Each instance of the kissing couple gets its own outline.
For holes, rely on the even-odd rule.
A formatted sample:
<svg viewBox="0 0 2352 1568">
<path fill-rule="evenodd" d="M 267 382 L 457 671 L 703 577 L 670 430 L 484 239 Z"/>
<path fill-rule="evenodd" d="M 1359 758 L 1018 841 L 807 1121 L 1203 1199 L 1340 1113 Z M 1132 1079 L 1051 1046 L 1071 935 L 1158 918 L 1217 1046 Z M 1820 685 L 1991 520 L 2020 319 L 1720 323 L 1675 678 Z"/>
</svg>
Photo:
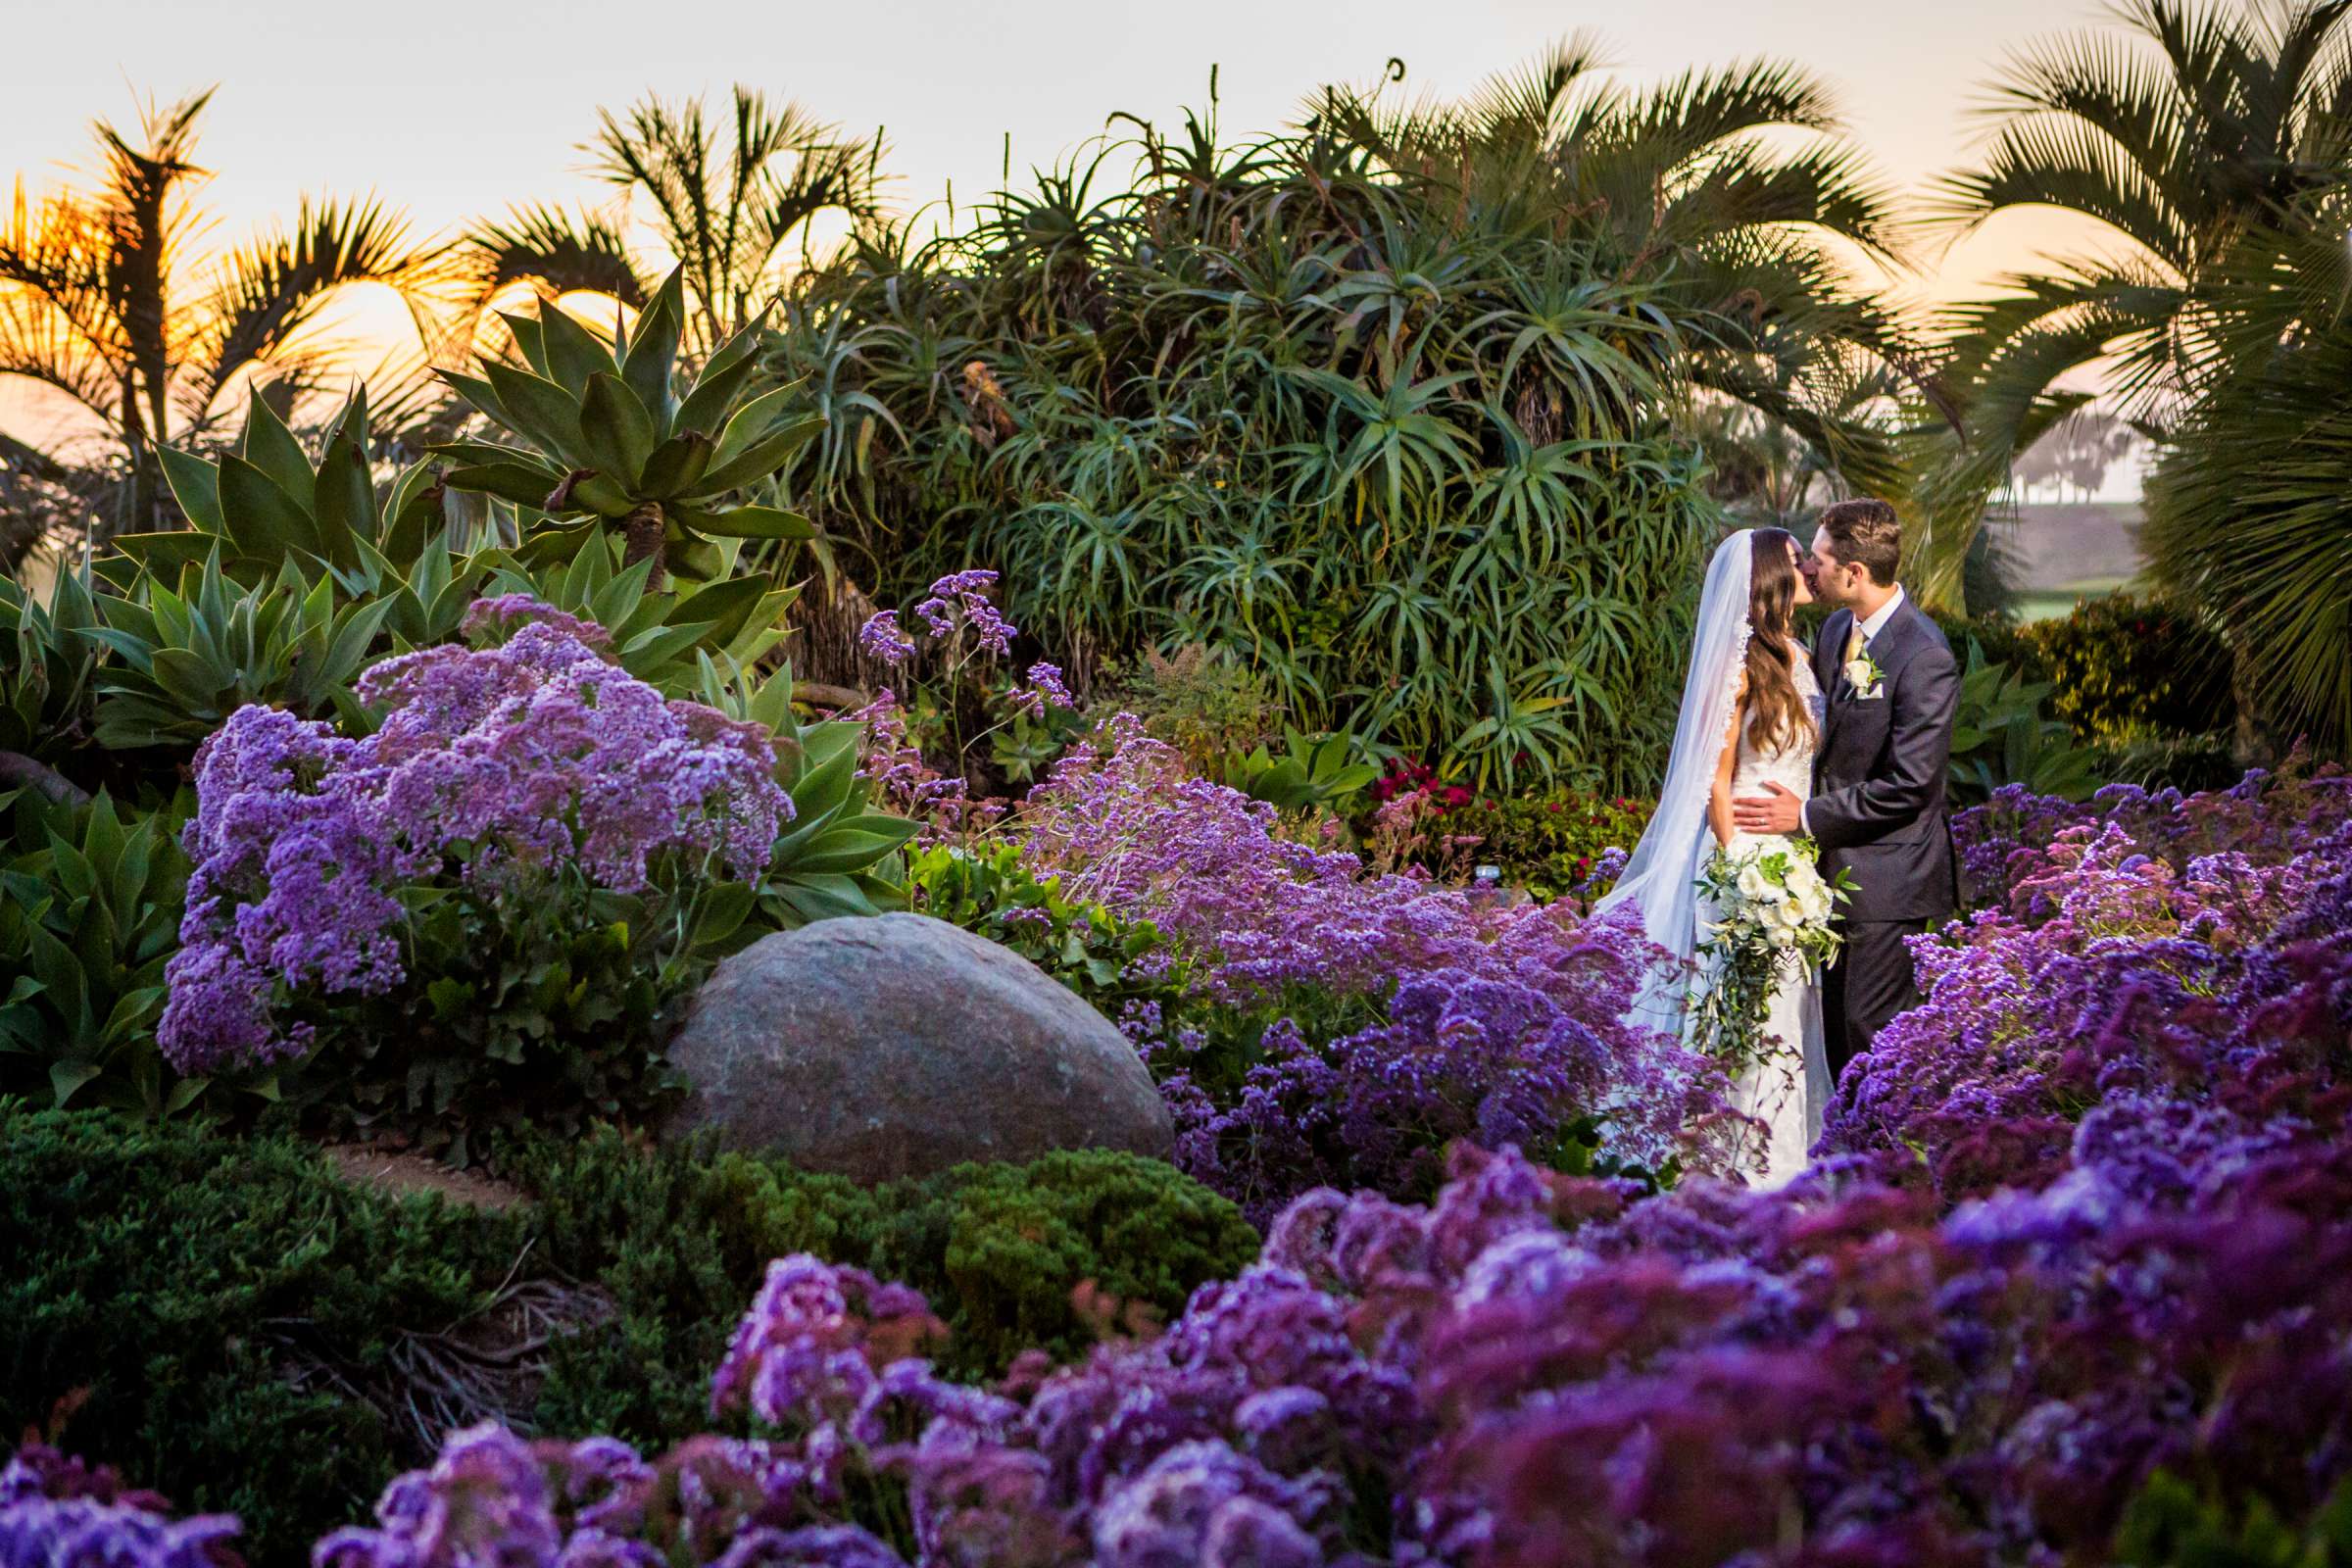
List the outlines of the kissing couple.
<svg viewBox="0 0 2352 1568">
<path fill-rule="evenodd" d="M 1666 780 L 1655 813 L 1600 911 L 1635 904 L 1648 937 L 1676 959 L 1636 1004 L 1637 1021 L 1677 1034 L 1690 1030 L 1690 969 L 1705 919 L 1695 884 L 1716 851 L 1787 850 L 1800 834 L 1816 844 L 1825 880 L 1851 872 L 1852 893 L 1835 921 L 1843 943 L 1818 977 L 1793 960 L 1779 964 L 1763 1019 L 1764 1053 L 1735 1082 L 1733 1105 L 1762 1130 L 1740 1152 L 1750 1181 L 1778 1187 L 1802 1170 L 1838 1076 L 1889 1019 L 1918 1001 L 1907 939 L 1951 916 L 1958 902 L 1946 808 L 1946 772 L 1962 676 L 1943 633 L 1908 597 L 1896 575 L 1902 539 L 1895 511 L 1882 500 L 1846 500 L 1824 510 L 1807 550 L 1782 528 L 1742 529 L 1717 548 L 1707 571 Z M 1794 609 L 1817 601 L 1832 610 L 1810 651 L 1795 634 Z"/>
</svg>

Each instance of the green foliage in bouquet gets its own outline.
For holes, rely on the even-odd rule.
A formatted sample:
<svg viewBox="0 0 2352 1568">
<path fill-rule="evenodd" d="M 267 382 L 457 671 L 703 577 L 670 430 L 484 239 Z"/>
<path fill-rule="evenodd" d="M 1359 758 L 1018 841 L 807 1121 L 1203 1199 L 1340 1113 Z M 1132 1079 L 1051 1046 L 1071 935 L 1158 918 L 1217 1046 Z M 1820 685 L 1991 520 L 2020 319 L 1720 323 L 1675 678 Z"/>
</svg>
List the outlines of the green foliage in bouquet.
<svg viewBox="0 0 2352 1568">
<path fill-rule="evenodd" d="M 0 867 L 0 1092 L 50 1103 L 103 1103 L 150 1119 L 181 1110 L 203 1091 L 203 1079 L 174 1079 L 157 1054 L 153 1030 L 164 1002 L 163 970 L 175 947 L 189 867 L 176 840 L 177 813 L 124 811 L 103 792 L 85 805 L 52 804 L 27 790 L 0 794 L 0 812 L 11 817 L 10 841 L 20 850 Z"/>
<path fill-rule="evenodd" d="M 451 488 L 493 495 L 539 520 L 522 548 L 530 560 L 563 560 L 608 529 L 625 536 L 627 564 L 650 561 L 654 586 L 670 570 L 699 579 L 719 576 L 732 566 L 734 540 L 809 540 L 816 531 L 805 517 L 777 508 L 727 504 L 734 492 L 773 475 L 824 421 L 795 416 L 796 386 L 765 386 L 759 358 L 765 327 L 756 322 L 718 347 L 688 385 L 672 384 L 684 318 L 681 270 L 671 274 L 630 330 L 609 345 L 560 309 L 546 306 L 535 318 L 505 316 L 522 364 L 485 360 L 480 377 L 445 370 L 444 377 L 463 398 L 522 446 L 458 441 L 437 450 L 462 464 L 446 477 Z"/>
<path fill-rule="evenodd" d="M 1703 984 L 1693 997 L 1691 1035 L 1735 1076 L 1775 1054 L 1762 1029 L 1775 987 L 1801 973 L 1812 973 L 1834 957 L 1840 940 L 1831 924 L 1836 906 L 1851 897 L 1851 872 L 1842 872 L 1834 883 L 1819 874 L 1817 848 L 1800 837 L 1782 850 L 1750 845 L 1717 849 L 1706 860 L 1697 883 L 1702 934 L 1696 950 Z"/>
</svg>

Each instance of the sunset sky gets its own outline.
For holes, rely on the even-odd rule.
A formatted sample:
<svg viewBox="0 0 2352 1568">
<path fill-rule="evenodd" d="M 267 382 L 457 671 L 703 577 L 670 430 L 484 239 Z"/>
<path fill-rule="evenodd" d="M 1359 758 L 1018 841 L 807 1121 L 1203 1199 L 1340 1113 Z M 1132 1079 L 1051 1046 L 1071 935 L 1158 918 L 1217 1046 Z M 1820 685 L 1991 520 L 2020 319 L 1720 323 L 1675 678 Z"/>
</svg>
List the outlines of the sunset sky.
<svg viewBox="0 0 2352 1568">
<path fill-rule="evenodd" d="M 220 85 L 199 145 L 223 243 L 312 192 L 373 192 L 406 212 L 420 235 L 526 201 L 604 204 L 612 193 L 582 171 L 596 108 L 624 106 L 645 92 L 723 94 L 734 81 L 758 86 L 856 130 L 886 127 L 895 203 L 909 210 L 954 189 L 960 204 L 996 185 L 1006 131 L 1016 172 L 1068 154 L 1121 109 L 1173 127 L 1187 105 L 1204 105 L 1210 65 L 1220 65 L 1221 125 L 1229 140 L 1284 122 L 1319 82 L 1371 82 L 1391 54 L 1407 62 L 1406 91 L 1452 96 L 1579 30 L 1598 36 L 1629 79 L 1656 79 L 1690 67 L 1770 56 L 1804 63 L 1836 86 L 1858 139 L 1889 183 L 1911 192 L 1967 157 L 1980 131 L 1969 114 L 2008 48 L 2054 30 L 2101 24 L 2099 10 L 2059 0 L 1982 0 L 1966 7 L 1910 0 L 1653 0 L 1649 5 L 1540 4 L 1527 0 L 1197 1 L 1148 7 L 1107 0 L 872 0 L 825 6 L 689 0 L 624 7 L 602 0 L 387 8 L 280 0 L 81 0 L 12 8 L 8 38 L 21 68 L 0 99 L 0 177 L 22 175 L 31 195 L 92 162 L 88 121 L 102 115 L 135 125 L 138 104 Z M 1923 250 L 1917 291 L 1930 299 L 1958 298 L 2041 246 L 2081 237 L 2054 214 L 2020 213 L 1947 252 Z M 346 336 L 398 335 L 403 318 L 386 301 L 358 299 L 339 313 Z M 0 428 L 38 441 L 48 420 L 0 392 Z"/>
</svg>

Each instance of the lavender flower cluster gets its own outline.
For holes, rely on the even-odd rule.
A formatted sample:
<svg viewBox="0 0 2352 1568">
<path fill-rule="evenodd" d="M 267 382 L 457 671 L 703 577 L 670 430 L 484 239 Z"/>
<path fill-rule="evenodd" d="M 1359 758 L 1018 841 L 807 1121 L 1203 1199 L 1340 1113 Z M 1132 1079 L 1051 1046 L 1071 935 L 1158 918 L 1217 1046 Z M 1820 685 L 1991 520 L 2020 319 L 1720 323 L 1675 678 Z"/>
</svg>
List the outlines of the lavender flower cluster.
<svg viewBox="0 0 2352 1568">
<path fill-rule="evenodd" d="M 514 628 L 501 647 L 437 646 L 383 662 L 362 676 L 358 695 L 384 714 L 377 732 L 359 740 L 278 710 L 251 706 L 235 711 L 196 754 L 197 810 L 182 840 L 196 865 L 158 1040 L 168 1059 L 186 1074 L 302 1054 L 314 1039 L 310 1026 L 281 1016 L 293 996 L 382 995 L 404 981 L 402 890 L 458 879 L 483 894 L 518 894 L 558 867 L 622 893 L 643 890 L 658 858 L 683 855 L 723 874 L 750 877 L 761 870 L 792 803 L 774 780 L 773 741 L 764 729 L 663 695 L 604 659 L 573 618 L 511 595 L 475 606 L 469 626 Z"/>
<path fill-rule="evenodd" d="M 1584 921 L 1569 905 L 1504 906 L 1413 873 L 1371 873 L 1355 855 L 1287 839 L 1272 807 L 1191 774 L 1178 753 L 1119 718 L 1102 746 L 1078 746 L 1031 797 L 1021 819 L 1023 855 L 1039 877 L 1056 877 L 1064 896 L 1154 924 L 1166 944 L 1148 956 L 1207 1009 L 1144 1009 L 1127 1026 L 1154 1063 L 1179 1123 L 1179 1163 L 1264 1220 L 1287 1200 L 1315 1185 L 1373 1187 L 1401 1198 L 1434 1188 L 1446 1142 L 1551 1146 L 1579 1120 L 1599 1119 L 1613 1158 L 1653 1167 L 1670 1158 L 1701 1167 L 1714 1157 L 1722 1087 L 1717 1070 L 1671 1039 L 1625 1023 L 1631 1001 L 1655 955 L 1632 921 Z M 1245 1066 L 1220 1075 L 1204 1031 L 1222 1026 L 1246 1033 Z"/>
<path fill-rule="evenodd" d="M 43 1446 L 24 1446 L 0 1471 L 0 1568 L 242 1568 L 243 1560 L 231 1544 L 240 1528 L 236 1519 L 219 1514 L 172 1520 L 167 1501 L 154 1494 L 125 1489 L 110 1467 L 92 1468 Z"/>
<path fill-rule="evenodd" d="M 2063 834 L 2109 825 L 2121 828 L 2142 852 L 2166 860 L 2180 870 L 2196 858 L 2229 852 L 2264 863 L 2293 858 L 2352 815 L 2352 775 L 2331 764 L 2316 766 L 2298 753 L 2277 771 L 2255 769 L 2230 789 L 2185 796 L 2174 789 L 2151 791 L 2132 785 L 2110 785 L 2080 806 L 2057 797 L 2035 796 L 2024 785 L 2003 786 L 1984 805 L 1958 813 L 1953 826 L 1963 882 L 1972 905 L 2004 903 L 2015 884 L 2043 867 L 2042 856 Z"/>
<path fill-rule="evenodd" d="M 708 1494 L 763 1499 L 724 1560 L 812 1561 L 809 1531 L 835 1529 L 845 1560 L 879 1563 L 1747 1565 L 2105 1561 L 2128 1502 L 2158 1469 L 2195 1477 L 2235 1509 L 2257 1498 L 2289 1520 L 2306 1515 L 2352 1464 L 2352 830 L 2339 830 L 2249 883 L 2173 877 L 2110 831 L 2074 858 L 2034 930 L 2107 965 L 2106 980 L 1985 1038 L 2039 1028 L 2051 1058 L 2084 1057 L 2073 1119 L 2005 1181 L 1955 1200 L 1848 1115 L 1804 1178 L 1769 1194 L 1696 1180 L 1661 1198 L 1464 1146 L 1428 1205 L 1320 1190 L 1290 1204 L 1242 1279 L 1203 1288 L 1167 1333 L 985 1392 L 940 1388 L 922 1361 L 884 1348 L 928 1325 L 917 1298 L 803 1257 L 779 1262 L 720 1371 L 718 1397 L 748 1398 L 779 1435 L 738 1461 L 752 1477 Z M 386 1516 L 401 1544 L 332 1568 L 417 1561 L 393 1492 Z M 722 1560 L 667 1526 L 644 1541 L 674 1560 Z M 1891 1051 L 1868 1074 L 1884 1090 L 1917 1057 Z M 534 1553 L 586 1552 L 577 1521 Z M 1924 1011 L 1961 1009 L 1947 971 Z M 886 1482 L 896 1502 L 849 1517 Z"/>
</svg>

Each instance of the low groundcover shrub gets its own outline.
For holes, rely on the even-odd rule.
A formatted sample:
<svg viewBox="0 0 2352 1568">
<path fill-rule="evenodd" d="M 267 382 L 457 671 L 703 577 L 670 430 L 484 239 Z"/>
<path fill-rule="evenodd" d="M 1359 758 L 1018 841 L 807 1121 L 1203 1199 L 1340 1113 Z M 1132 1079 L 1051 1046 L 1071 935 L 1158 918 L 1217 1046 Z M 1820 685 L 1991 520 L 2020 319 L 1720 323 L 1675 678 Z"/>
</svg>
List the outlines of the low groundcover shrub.
<svg viewBox="0 0 2352 1568">
<path fill-rule="evenodd" d="M 869 1191 L 748 1156 L 638 1152 L 608 1128 L 580 1143 L 544 1141 L 513 1155 L 533 1204 L 497 1214 L 350 1186 L 298 1141 L 127 1125 L 106 1114 L 39 1111 L 0 1101 L 0 1429 L 49 1431 L 194 1510 L 241 1515 L 247 1551 L 263 1562 L 294 1561 L 308 1539 L 357 1516 L 388 1472 L 423 1458 L 445 1429 L 495 1415 L 529 1430 L 607 1433 L 660 1447 L 708 1421 L 706 1379 L 771 1257 L 799 1250 L 918 1281 L 949 1326 L 941 1366 L 956 1377 L 1000 1377 L 1030 1347 L 1077 1354 L 1098 1333 L 1079 1307 L 1100 1295 L 1105 1316 L 1134 1324 L 1173 1313 L 1197 1285 L 1244 1266 L 1257 1239 L 1230 1205 L 1160 1163 L 1123 1154 L 1072 1152 L 1021 1167 L 969 1167 Z"/>
</svg>

